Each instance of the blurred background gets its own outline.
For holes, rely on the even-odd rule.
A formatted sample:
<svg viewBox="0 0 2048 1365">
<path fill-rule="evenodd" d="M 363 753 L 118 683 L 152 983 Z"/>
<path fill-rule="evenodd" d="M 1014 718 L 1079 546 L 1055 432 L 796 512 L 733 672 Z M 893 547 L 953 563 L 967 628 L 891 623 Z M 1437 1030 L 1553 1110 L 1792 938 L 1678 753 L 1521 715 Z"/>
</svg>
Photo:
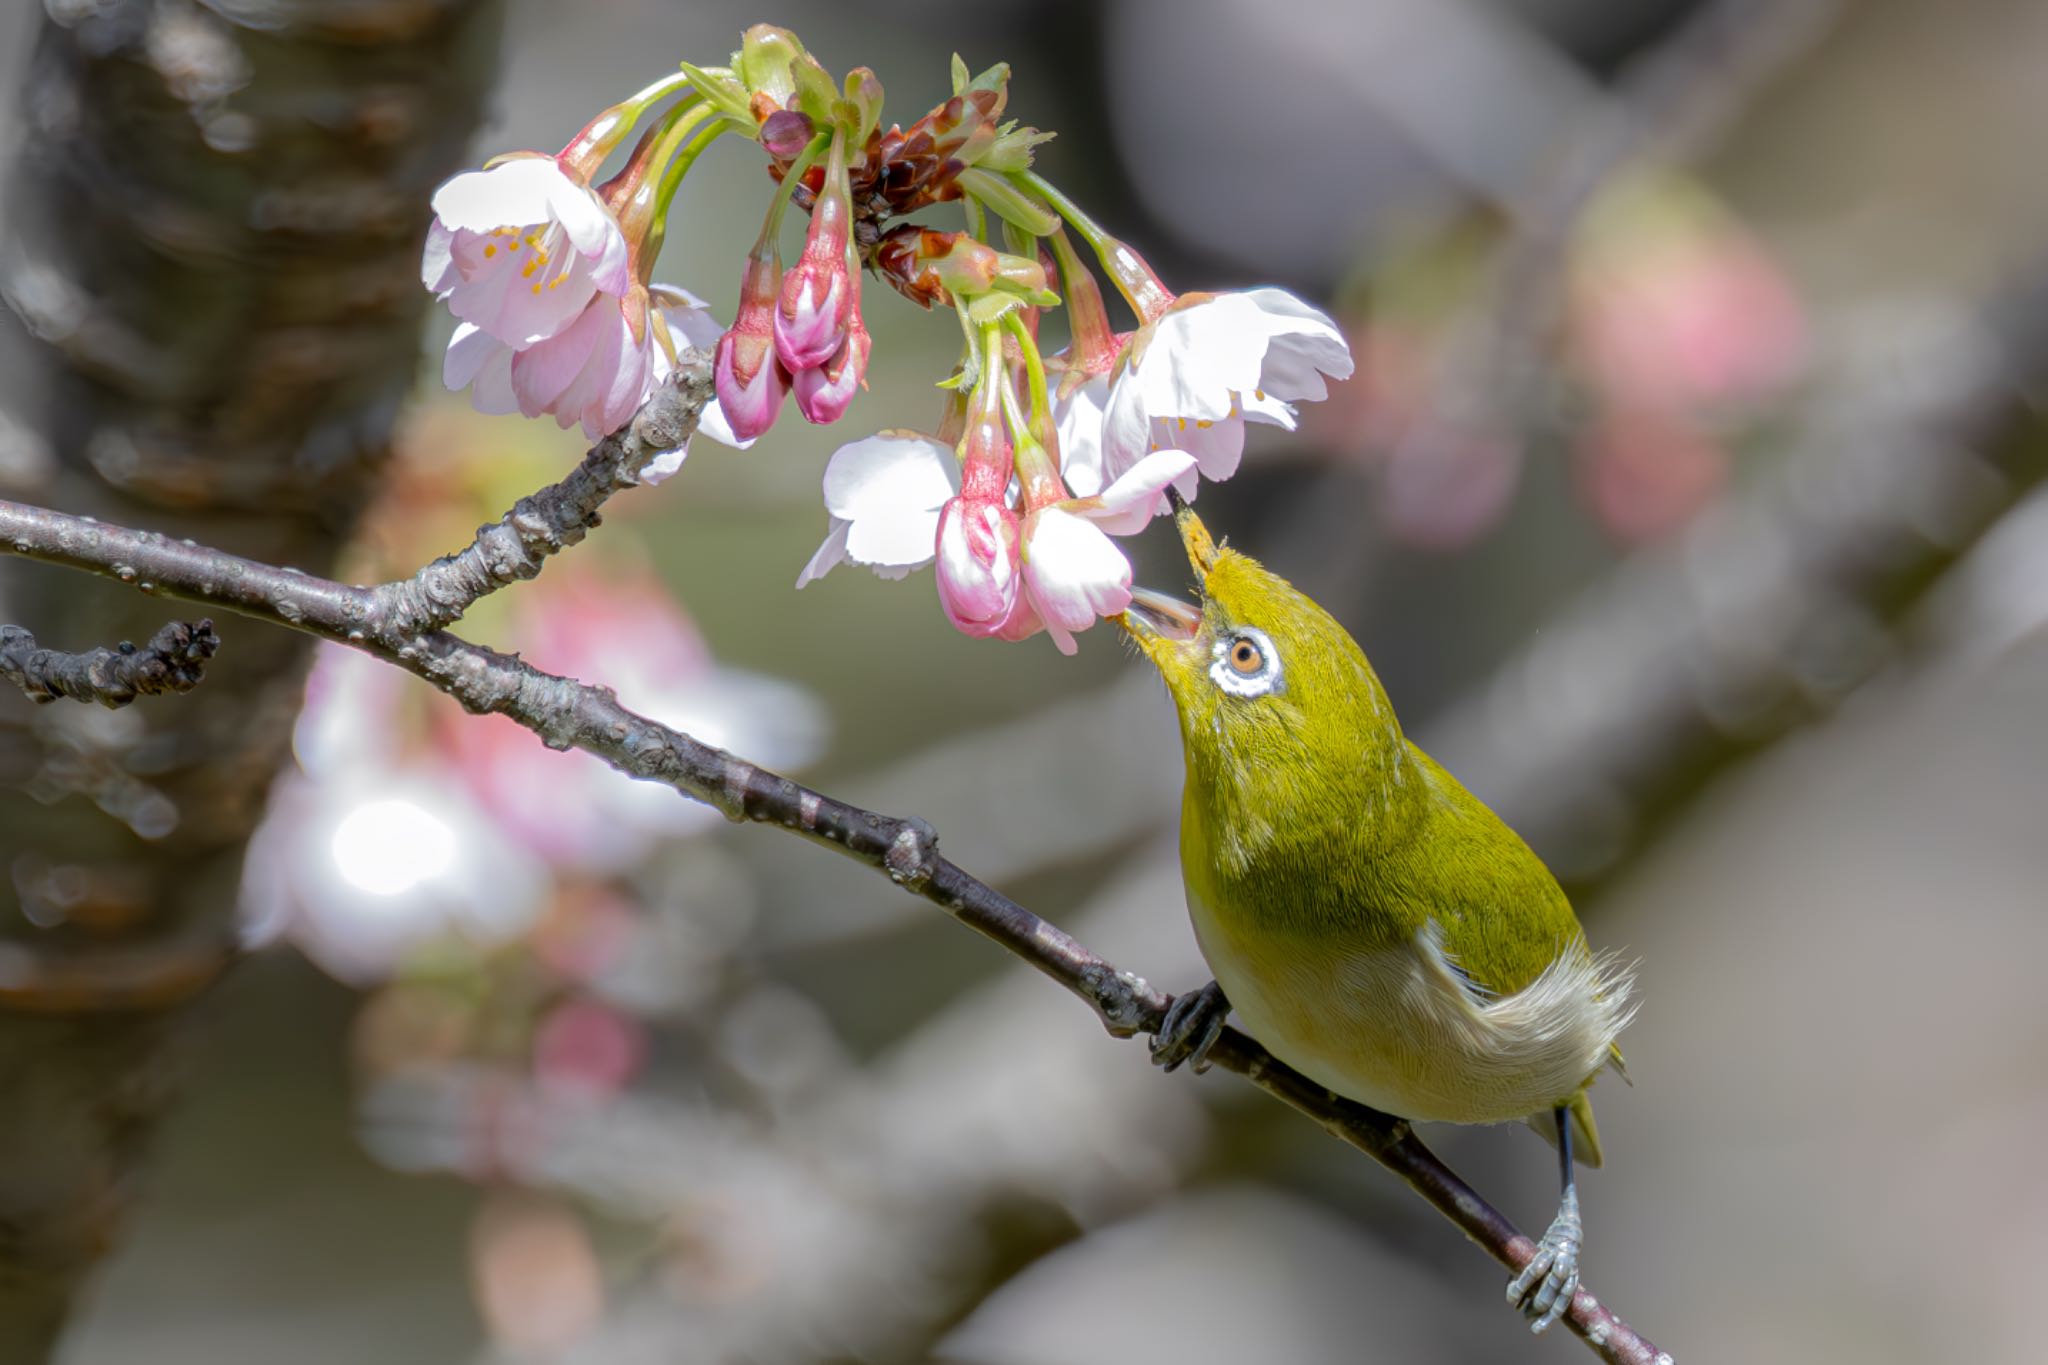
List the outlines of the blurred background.
<svg viewBox="0 0 2048 1365">
<path fill-rule="evenodd" d="M 1589 1286 L 1680 1361 L 2032 1359 L 2048 1045 L 2035 968 L 2048 946 L 2048 438 L 2038 405 L 2048 367 L 2048 9 L 2025 0 L 1330 0 L 1117 0 L 1113 3 L 437 4 L 52 1 L 5 21 L 13 122 L 0 495 L 101 512 L 367 582 L 409 571 L 574 462 L 583 442 L 543 424 L 476 416 L 430 381 L 444 336 L 408 290 L 432 184 L 496 150 L 560 146 L 595 110 L 687 58 L 718 62 L 755 20 L 791 25 L 830 69 L 874 65 L 904 123 L 945 93 L 947 56 L 1014 65 L 1010 113 L 1058 133 L 1039 165 L 1182 289 L 1284 283 L 1342 319 L 1361 368 L 1290 437 L 1266 428 L 1204 516 L 1343 617 L 1377 664 L 1412 734 L 1526 834 L 1570 886 L 1594 943 L 1641 957 L 1642 1013 L 1626 1039 L 1634 1085 L 1599 1090 L 1608 1168 L 1583 1178 Z M 232 619 L 206 687 L 116 713 L 0 702 L 0 1258 L 0 1359 L 100 1362 L 1066 1362 L 1080 1359 L 1473 1362 L 1587 1359 L 1564 1332 L 1534 1340 L 1500 1300 L 1505 1275 L 1371 1162 L 1229 1076 L 1161 1076 L 1054 988 L 920 901 L 818 848 L 716 819 L 354 656 Z M 870 389 L 833 431 L 785 418 L 751 453 L 701 443 L 677 480 L 621 498 L 602 532 L 462 628 L 860 805 L 934 819 L 950 857 L 1168 991 L 1202 982 L 1175 869 L 1179 750 L 1164 690 L 1106 628 L 1075 657 L 954 634 L 924 574 L 895 584 L 846 568 L 796 594 L 790 584 L 826 529 L 818 477 L 839 441 L 935 420 L 956 331 L 873 288 Z M 728 316 L 766 184 L 749 148 L 721 143 L 687 182 L 661 270 Z M 148 632 L 165 607 L 59 571 L 0 561 L 0 615 L 67 649 Z M 1424 1129 L 1424 1137 L 1530 1231 L 1552 1211 L 1554 1162 L 1525 1130 Z M 391 202 L 320 171 L 320 142 L 248 165 L 270 116 L 316 125 Z M 1132 542 L 1141 580 L 1171 590 L 1186 576 L 1168 532 Z M 232 313 L 221 281 L 253 274 L 286 283 Z M 125 224 L 108 246 L 67 204 Z M 206 990 L 230 938 L 254 950 Z M 228 203 L 254 243 L 210 226 Z"/>
</svg>

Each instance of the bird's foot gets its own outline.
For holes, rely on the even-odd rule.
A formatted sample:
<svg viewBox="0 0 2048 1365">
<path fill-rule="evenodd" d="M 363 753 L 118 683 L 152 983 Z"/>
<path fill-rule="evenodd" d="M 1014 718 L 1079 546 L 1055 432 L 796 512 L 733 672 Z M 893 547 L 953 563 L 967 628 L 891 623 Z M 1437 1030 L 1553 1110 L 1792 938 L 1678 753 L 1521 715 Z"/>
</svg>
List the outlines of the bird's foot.
<svg viewBox="0 0 2048 1365">
<path fill-rule="evenodd" d="M 1582 1229 L 1575 1191 L 1568 1191 L 1552 1223 L 1542 1238 L 1532 1258 L 1513 1279 L 1506 1289 L 1506 1299 L 1531 1319 L 1531 1333 L 1543 1333 L 1569 1309 L 1579 1281 L 1578 1257 L 1582 1241 Z"/>
<path fill-rule="evenodd" d="M 1219 984 L 1212 980 L 1198 990 L 1181 994 L 1173 999 L 1151 1047 L 1151 1060 L 1169 1072 L 1187 1062 L 1197 1074 L 1208 1069 L 1207 1054 L 1223 1030 L 1231 1008 Z"/>
</svg>

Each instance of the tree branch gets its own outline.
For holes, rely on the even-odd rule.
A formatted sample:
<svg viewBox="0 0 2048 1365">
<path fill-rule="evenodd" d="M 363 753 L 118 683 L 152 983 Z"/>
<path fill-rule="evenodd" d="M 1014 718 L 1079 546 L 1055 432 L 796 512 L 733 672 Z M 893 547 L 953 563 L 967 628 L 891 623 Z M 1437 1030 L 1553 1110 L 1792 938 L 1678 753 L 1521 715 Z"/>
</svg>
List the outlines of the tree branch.
<svg viewBox="0 0 2048 1365">
<path fill-rule="evenodd" d="M 1090 1005 L 1113 1035 L 1123 1037 L 1156 1030 L 1171 999 L 1095 954 L 1057 928 L 939 855 L 935 830 L 923 820 L 887 816 L 836 800 L 624 708 L 610 690 L 563 678 L 439 630 L 408 633 L 377 617 L 382 589 L 350 587 L 184 542 L 0 499 L 0 551 L 136 582 L 162 594 L 202 601 L 366 650 L 421 677 L 472 711 L 503 714 L 530 729 L 552 748 L 581 748 L 631 776 L 668 785 L 723 812 L 729 819 L 777 825 L 872 867 L 1008 949 Z M 1245 1077 L 1388 1168 L 1509 1270 L 1521 1268 L 1536 1244 L 1436 1158 L 1403 1121 L 1337 1096 L 1288 1067 L 1248 1036 L 1228 1029 L 1209 1054 L 1212 1064 Z M 1657 1365 L 1670 1359 L 1582 1287 L 1564 1320 L 1602 1359 L 1622 1365 Z"/>
<path fill-rule="evenodd" d="M 641 472 L 652 457 L 685 444 L 695 433 L 701 412 L 712 396 L 711 359 L 699 350 L 680 355 L 676 380 L 652 397 L 629 427 L 597 444 L 570 476 L 521 500 L 495 524 L 480 528 L 476 539 L 468 548 L 435 560 L 409 578 L 375 587 L 365 626 L 372 635 L 407 635 L 437 630 L 458 621 L 475 601 L 513 582 L 537 576 L 547 558 L 576 543 L 600 522 L 600 508 L 612 495 L 639 484 Z"/>
<path fill-rule="evenodd" d="M 165 625 L 140 649 L 125 640 L 115 648 L 102 647 L 76 654 L 41 648 L 28 630 L 12 625 L 0 625 L 0 677 L 12 682 L 34 701 L 45 704 L 62 698 L 120 708 L 142 695 L 188 692 L 202 680 L 205 662 L 218 650 L 219 640 L 209 619 L 194 623 L 172 622 Z"/>
</svg>

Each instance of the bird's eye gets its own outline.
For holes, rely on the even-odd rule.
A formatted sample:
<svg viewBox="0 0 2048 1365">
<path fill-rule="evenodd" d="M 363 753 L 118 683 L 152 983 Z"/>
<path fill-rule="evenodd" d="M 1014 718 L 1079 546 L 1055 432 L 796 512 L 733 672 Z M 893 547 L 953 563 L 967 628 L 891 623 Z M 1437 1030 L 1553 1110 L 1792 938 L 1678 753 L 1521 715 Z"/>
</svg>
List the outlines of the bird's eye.
<svg viewBox="0 0 2048 1365">
<path fill-rule="evenodd" d="M 1259 629 L 1241 625 L 1215 642 L 1209 671 L 1212 681 L 1223 691 L 1238 697 L 1255 697 L 1283 689 L 1281 662 L 1270 639 Z"/>
</svg>

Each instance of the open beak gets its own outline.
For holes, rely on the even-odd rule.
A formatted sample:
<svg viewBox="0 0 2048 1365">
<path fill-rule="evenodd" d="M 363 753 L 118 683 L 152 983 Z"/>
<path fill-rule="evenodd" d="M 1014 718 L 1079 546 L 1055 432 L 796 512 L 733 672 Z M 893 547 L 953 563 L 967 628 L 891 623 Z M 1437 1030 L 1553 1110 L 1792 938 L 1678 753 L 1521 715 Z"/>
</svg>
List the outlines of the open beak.
<svg viewBox="0 0 2048 1365">
<path fill-rule="evenodd" d="M 1118 619 L 1120 623 L 1141 645 L 1150 640 L 1179 643 L 1193 638 L 1200 629 L 1202 617 L 1198 608 L 1188 601 L 1149 589 L 1140 587 L 1133 590 L 1131 603 Z"/>
</svg>

